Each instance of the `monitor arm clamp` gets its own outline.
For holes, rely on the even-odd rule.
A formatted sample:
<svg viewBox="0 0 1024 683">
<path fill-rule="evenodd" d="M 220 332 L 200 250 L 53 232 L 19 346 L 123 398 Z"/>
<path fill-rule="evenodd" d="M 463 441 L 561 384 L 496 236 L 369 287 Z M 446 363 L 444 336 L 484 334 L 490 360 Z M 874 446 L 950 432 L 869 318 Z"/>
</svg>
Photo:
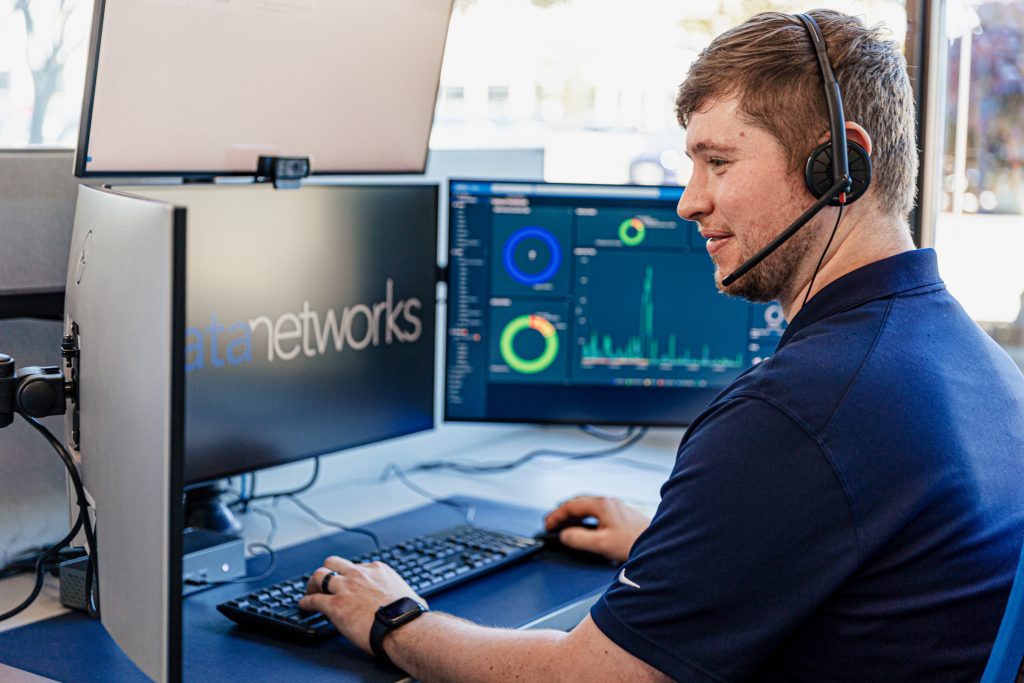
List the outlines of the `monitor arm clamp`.
<svg viewBox="0 0 1024 683">
<path fill-rule="evenodd" d="M 68 382 L 59 366 L 29 366 L 17 370 L 14 358 L 0 353 L 0 428 L 6 427 L 13 423 L 15 412 L 29 418 L 40 418 L 48 416 L 65 414 L 67 400 L 75 398 L 76 388 L 73 382 Z M 72 338 L 65 337 L 62 347 L 62 354 L 66 361 L 70 361 L 78 352 Z"/>
</svg>

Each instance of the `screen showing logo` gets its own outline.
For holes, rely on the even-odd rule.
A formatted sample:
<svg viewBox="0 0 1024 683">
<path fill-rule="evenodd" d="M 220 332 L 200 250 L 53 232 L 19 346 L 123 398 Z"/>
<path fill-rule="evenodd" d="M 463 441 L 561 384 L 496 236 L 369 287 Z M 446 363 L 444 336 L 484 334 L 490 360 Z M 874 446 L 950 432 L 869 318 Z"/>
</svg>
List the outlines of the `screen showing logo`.
<svg viewBox="0 0 1024 683">
<path fill-rule="evenodd" d="M 282 313 L 274 319 L 264 314 L 225 325 L 216 314 L 211 312 L 209 322 L 205 327 L 189 327 L 186 332 L 186 372 L 254 362 L 254 344 L 260 347 L 268 362 L 293 360 L 301 355 L 311 359 L 329 352 L 359 351 L 371 346 L 416 342 L 421 336 L 424 325 L 419 315 L 424 303 L 417 297 L 395 300 L 394 281 L 388 278 L 385 285 L 386 293 L 384 300 L 368 304 L 358 303 L 339 310 L 332 308 L 323 313 L 311 309 L 309 300 L 303 301 L 301 311 Z"/>
<path fill-rule="evenodd" d="M 230 188 L 208 193 L 188 205 L 186 325 L 186 480 L 197 483 L 431 428 L 433 423 L 436 281 L 436 186 L 307 186 L 294 193 Z"/>
</svg>

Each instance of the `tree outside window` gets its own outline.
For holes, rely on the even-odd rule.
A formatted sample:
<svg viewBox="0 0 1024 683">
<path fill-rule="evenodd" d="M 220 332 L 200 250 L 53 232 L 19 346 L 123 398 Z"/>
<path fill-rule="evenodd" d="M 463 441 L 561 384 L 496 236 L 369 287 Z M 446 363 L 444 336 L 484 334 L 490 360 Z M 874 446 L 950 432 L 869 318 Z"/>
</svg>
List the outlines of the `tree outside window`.
<svg viewBox="0 0 1024 683">
<path fill-rule="evenodd" d="M 80 113 L 90 18 L 92 9 L 92 0 L 0 0 L 0 146 L 47 145 L 72 146 L 75 141 Z"/>
</svg>

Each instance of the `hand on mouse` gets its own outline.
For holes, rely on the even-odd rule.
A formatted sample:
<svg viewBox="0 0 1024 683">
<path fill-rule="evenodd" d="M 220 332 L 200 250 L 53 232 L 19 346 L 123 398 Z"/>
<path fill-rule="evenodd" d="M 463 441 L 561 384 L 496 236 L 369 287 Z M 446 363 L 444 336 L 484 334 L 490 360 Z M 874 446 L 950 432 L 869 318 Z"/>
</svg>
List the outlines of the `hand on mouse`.
<svg viewBox="0 0 1024 683">
<path fill-rule="evenodd" d="M 591 552 L 619 562 L 625 561 L 634 542 L 650 523 L 649 518 L 616 498 L 577 496 L 563 503 L 545 517 L 545 528 L 551 530 L 571 518 L 596 517 L 599 523 L 595 530 L 577 526 L 563 529 L 558 537 L 562 544 L 568 547 Z"/>
</svg>

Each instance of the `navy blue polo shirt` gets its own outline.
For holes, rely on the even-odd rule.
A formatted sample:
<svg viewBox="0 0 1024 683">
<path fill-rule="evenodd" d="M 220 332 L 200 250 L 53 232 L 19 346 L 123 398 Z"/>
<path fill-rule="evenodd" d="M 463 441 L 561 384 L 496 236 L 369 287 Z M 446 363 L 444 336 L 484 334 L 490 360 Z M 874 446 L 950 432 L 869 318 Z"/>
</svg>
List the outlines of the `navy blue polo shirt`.
<svg viewBox="0 0 1024 683">
<path fill-rule="evenodd" d="M 594 622 L 611 641 L 675 679 L 685 681 L 978 681 L 997 631 L 1024 537 L 1024 378 L 1010 359 L 968 316 L 944 288 L 932 250 L 917 250 L 872 263 L 829 284 L 792 320 L 773 357 L 746 372 L 711 403 L 686 432 L 655 518 L 635 544 L 619 578 L 591 611 Z"/>
</svg>

